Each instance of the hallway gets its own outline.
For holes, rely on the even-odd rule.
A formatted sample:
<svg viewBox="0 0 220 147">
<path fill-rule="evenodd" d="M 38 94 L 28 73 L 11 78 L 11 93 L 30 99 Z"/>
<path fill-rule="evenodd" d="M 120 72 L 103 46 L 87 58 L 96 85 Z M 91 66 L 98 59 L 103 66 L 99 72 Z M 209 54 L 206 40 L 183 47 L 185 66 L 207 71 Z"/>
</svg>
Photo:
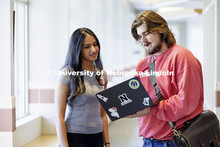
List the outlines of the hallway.
<svg viewBox="0 0 220 147">
<path fill-rule="evenodd" d="M 108 87 L 111 87 L 134 76 L 136 67 L 141 60 L 147 56 L 147 52 L 139 41 L 135 39 L 132 33 L 132 25 L 139 13 L 148 10 L 152 10 L 161 15 L 165 20 L 174 36 L 177 44 L 189 50 L 200 63 L 199 70 L 201 69 L 203 79 L 193 88 L 185 88 L 195 95 L 195 88 L 202 85 L 199 90 L 204 98 L 204 108 L 214 111 L 220 121 L 220 8 L 220 0 L 77 0 L 0 0 L 0 66 L 2 70 L 0 73 L 0 77 L 3 77 L 0 84 L 0 141 L 1 147 L 59 147 L 54 118 L 56 114 L 56 85 L 58 76 L 64 74 L 59 72 L 65 61 L 67 55 L 67 51 L 70 47 L 71 35 L 76 29 L 83 27 L 89 28 L 95 33 L 100 45 L 98 54 L 102 61 L 103 67 L 107 74 L 108 78 Z M 141 137 L 138 137 L 138 130 L 137 119 L 121 119 L 109 124 L 109 132 L 111 147 L 142 147 L 143 141 Z M 179 74 L 175 74 L 171 83 L 174 82 L 178 90 L 183 89 L 176 79 Z M 159 76 L 164 74 L 174 68 L 168 68 L 165 72 L 159 71 Z M 182 78 L 183 82 L 194 82 L 186 78 Z M 175 56 L 172 61 L 179 59 L 179 56 Z M 155 95 L 147 88 L 150 95 Z M 161 84 L 161 88 L 168 84 Z M 197 104 L 190 103 L 193 107 Z M 188 57 L 184 54 L 181 55 Z"/>
<path fill-rule="evenodd" d="M 141 147 L 142 145 L 142 139 L 136 134 L 138 134 L 138 130 L 137 121 L 136 119 L 120 119 L 122 120 L 118 120 L 110 124 L 109 129 L 109 133 L 110 137 L 111 147 Z M 45 136 L 41 136 L 34 140 L 30 143 L 24 146 L 25 147 L 53 147 L 57 146 L 58 147 L 58 143 L 57 136 L 49 136 L 43 135 Z"/>
</svg>

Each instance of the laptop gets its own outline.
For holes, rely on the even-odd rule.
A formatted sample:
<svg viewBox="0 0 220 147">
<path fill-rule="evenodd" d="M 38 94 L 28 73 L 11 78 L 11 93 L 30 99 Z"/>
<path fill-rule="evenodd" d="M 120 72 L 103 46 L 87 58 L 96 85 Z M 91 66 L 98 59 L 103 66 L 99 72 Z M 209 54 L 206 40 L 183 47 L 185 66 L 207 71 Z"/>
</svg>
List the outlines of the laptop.
<svg viewBox="0 0 220 147">
<path fill-rule="evenodd" d="M 152 100 L 145 89 L 140 80 L 137 76 L 127 80 L 123 82 L 109 88 L 100 92 L 96 93 L 96 96 L 101 104 L 105 110 L 111 121 L 114 121 L 124 117 L 135 113 L 146 108 L 147 107 L 154 105 L 153 101 Z"/>
</svg>

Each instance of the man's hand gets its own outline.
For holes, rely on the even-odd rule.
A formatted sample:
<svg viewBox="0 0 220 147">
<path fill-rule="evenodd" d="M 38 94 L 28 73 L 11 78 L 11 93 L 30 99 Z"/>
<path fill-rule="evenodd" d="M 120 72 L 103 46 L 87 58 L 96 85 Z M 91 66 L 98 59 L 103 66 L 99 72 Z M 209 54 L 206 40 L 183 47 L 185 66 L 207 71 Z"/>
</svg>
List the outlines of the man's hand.
<svg viewBox="0 0 220 147">
<path fill-rule="evenodd" d="M 147 115 L 149 115 L 151 111 L 151 109 L 152 108 L 148 107 L 144 109 L 140 111 L 139 111 L 136 113 L 132 115 L 127 116 L 124 118 L 132 118 L 141 117 Z"/>
</svg>

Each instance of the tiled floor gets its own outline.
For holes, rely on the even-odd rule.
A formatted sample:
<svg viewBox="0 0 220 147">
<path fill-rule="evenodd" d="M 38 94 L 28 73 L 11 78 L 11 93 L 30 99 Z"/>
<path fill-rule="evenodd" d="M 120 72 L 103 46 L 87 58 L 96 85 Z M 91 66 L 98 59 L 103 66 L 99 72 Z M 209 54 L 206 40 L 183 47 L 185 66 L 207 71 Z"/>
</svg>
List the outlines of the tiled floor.
<svg viewBox="0 0 220 147">
<path fill-rule="evenodd" d="M 110 137 L 111 147 L 141 147 L 142 145 L 142 140 L 139 136 L 138 138 L 138 131 L 137 120 L 135 119 L 120 119 L 122 120 L 118 120 L 111 123 L 109 127 L 109 133 Z M 24 146 L 25 147 L 58 147 L 58 143 L 57 136 L 46 136 L 44 135 L 39 137 L 30 143 Z"/>
</svg>

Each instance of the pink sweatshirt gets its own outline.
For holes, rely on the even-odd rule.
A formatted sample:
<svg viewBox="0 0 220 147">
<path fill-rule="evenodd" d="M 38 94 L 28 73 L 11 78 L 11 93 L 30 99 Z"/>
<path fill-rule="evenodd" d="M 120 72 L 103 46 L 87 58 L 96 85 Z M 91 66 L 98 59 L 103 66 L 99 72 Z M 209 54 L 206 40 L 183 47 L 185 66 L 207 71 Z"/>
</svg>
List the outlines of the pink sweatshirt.
<svg viewBox="0 0 220 147">
<path fill-rule="evenodd" d="M 204 99 L 203 88 L 203 81 L 202 70 L 200 62 L 196 59 L 190 51 L 176 44 L 175 44 L 166 51 L 158 56 L 154 56 L 155 66 L 155 71 L 163 73 L 162 75 L 156 76 L 157 84 L 162 93 L 164 100 L 160 101 L 157 105 L 151 107 L 151 114 L 138 118 L 139 130 L 139 135 L 148 138 L 160 139 L 161 140 L 171 139 L 172 131 L 167 121 L 176 122 L 177 128 L 181 127 L 184 122 L 194 117 L 203 111 L 203 103 Z M 154 88 L 151 84 L 150 77 L 148 76 L 142 76 L 141 78 L 139 74 L 140 79 L 148 93 L 153 100 L 156 100 L 155 92 Z M 137 72 L 141 71 L 142 72 L 149 71 L 149 66 L 151 61 L 152 55 L 147 57 L 140 61 L 136 68 Z M 169 74 L 165 74 L 166 72 L 172 72 Z"/>
</svg>

